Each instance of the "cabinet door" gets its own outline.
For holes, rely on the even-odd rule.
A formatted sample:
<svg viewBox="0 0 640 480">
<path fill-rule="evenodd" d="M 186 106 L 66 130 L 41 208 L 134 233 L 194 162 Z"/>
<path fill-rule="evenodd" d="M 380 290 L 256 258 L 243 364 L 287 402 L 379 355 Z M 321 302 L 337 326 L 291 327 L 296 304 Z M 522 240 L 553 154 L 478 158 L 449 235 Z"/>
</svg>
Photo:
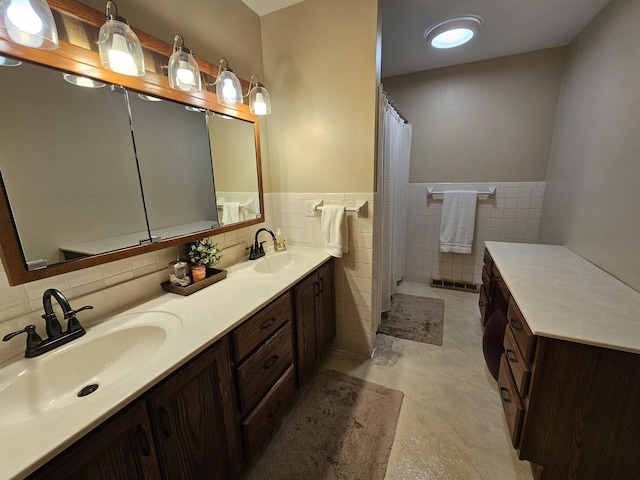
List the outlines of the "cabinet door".
<svg viewBox="0 0 640 480">
<path fill-rule="evenodd" d="M 239 427 L 235 422 L 235 405 L 233 401 L 233 387 L 229 351 L 226 337 L 220 341 L 172 375 L 147 396 L 152 424 L 155 436 L 159 462 L 164 478 L 168 480 L 179 479 L 183 480 L 226 479 L 238 477 Z"/>
<path fill-rule="evenodd" d="M 335 295 L 334 276 L 334 261 L 329 261 L 320 267 L 318 271 L 319 277 L 318 317 L 317 332 L 319 353 L 321 354 L 329 348 L 336 335 Z"/>
<path fill-rule="evenodd" d="M 298 284 L 294 288 L 295 315 L 296 327 L 296 344 L 297 372 L 298 384 L 301 385 L 311 378 L 319 358 L 317 346 L 316 318 L 317 312 L 317 297 L 319 293 L 318 273 L 314 273 Z"/>
<path fill-rule="evenodd" d="M 28 478 L 32 480 L 39 479 L 90 480 L 157 480 L 161 478 L 159 470 L 145 402 L 141 399 L 125 409 L 91 432 Z"/>
</svg>

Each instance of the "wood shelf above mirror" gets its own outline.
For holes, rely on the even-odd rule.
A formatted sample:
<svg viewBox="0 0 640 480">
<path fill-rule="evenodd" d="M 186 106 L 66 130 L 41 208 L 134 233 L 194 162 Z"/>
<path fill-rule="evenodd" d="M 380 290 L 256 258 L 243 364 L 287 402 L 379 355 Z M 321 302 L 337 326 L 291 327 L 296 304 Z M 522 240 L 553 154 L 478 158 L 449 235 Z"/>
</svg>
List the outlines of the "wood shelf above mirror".
<svg viewBox="0 0 640 480">
<path fill-rule="evenodd" d="M 0 69 L 0 82 L 13 85 L 15 108 L 5 108 L 0 169 L 0 253 L 10 285 L 16 285 L 153 251 L 263 222 L 264 217 L 259 122 L 246 104 L 219 105 L 213 84 L 219 68 L 197 58 L 203 79 L 203 91 L 191 93 L 170 89 L 165 67 L 174 47 L 132 27 L 140 39 L 145 55 L 146 73 L 142 78 L 121 75 L 101 67 L 97 46 L 98 30 L 105 20 L 105 14 L 73 0 L 49 0 L 60 36 L 60 49 L 44 51 L 25 47 L 0 37 L 0 55 L 24 61 L 23 66 Z M 91 78 L 107 85 L 99 93 L 63 82 L 64 72 Z M 138 93 L 165 100 L 157 103 L 139 100 Z M 244 94 L 250 83 L 241 79 Z"/>
</svg>

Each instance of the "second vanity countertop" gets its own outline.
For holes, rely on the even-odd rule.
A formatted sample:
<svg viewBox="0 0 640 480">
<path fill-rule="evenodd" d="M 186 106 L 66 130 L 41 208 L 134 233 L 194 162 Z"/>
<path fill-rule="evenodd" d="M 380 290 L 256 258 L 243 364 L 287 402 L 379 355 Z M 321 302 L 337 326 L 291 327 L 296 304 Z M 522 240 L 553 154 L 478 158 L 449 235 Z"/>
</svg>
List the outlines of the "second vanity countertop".
<svg viewBox="0 0 640 480">
<path fill-rule="evenodd" d="M 505 283 L 515 300 L 534 335 L 558 339 L 634 353 L 640 353 L 640 293 L 610 275 L 564 246 L 486 241 L 486 246 Z"/>
<path fill-rule="evenodd" d="M 22 478 L 35 470 L 122 408 L 159 381 L 214 343 L 330 258 L 321 248 L 296 246 L 284 252 L 267 254 L 267 259 L 295 253 L 295 261 L 275 273 L 263 273 L 256 271 L 255 266 L 264 259 L 244 262 L 229 268 L 227 278 L 187 297 L 166 293 L 103 321 L 95 327 L 87 327 L 88 335 L 70 343 L 81 342 L 88 337 L 91 329 L 113 322 L 117 323 L 120 317 L 146 312 L 166 312 L 179 318 L 182 326 L 159 352 L 151 353 L 149 360 L 112 384 L 104 384 L 94 393 L 62 408 L 44 410 L 32 419 L 14 424 L 0 424 L 0 468 L 3 478 Z M 40 356 L 27 361 L 37 362 Z"/>
</svg>

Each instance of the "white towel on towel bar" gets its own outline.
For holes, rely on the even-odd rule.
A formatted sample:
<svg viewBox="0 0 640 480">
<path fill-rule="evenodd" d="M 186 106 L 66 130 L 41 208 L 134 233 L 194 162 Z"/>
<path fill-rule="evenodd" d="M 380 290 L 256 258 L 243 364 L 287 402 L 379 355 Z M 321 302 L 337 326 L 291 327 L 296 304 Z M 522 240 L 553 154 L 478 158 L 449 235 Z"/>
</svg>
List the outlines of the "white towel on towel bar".
<svg viewBox="0 0 640 480">
<path fill-rule="evenodd" d="M 322 208 L 321 219 L 321 223 L 325 246 L 325 251 L 334 257 L 341 258 L 343 254 L 348 252 L 348 244 L 349 234 L 347 221 L 345 207 L 341 205 L 324 205 Z"/>
<path fill-rule="evenodd" d="M 236 223 L 240 221 L 239 210 L 240 205 L 239 202 L 225 202 L 223 205 L 222 219 L 222 223 L 225 225 L 232 223 Z"/>
<path fill-rule="evenodd" d="M 444 192 L 441 222 L 440 229 L 440 252 L 449 253 L 470 254 L 472 250 L 473 237 L 474 233 L 477 198 L 478 191 L 473 190 L 449 190 Z"/>
</svg>

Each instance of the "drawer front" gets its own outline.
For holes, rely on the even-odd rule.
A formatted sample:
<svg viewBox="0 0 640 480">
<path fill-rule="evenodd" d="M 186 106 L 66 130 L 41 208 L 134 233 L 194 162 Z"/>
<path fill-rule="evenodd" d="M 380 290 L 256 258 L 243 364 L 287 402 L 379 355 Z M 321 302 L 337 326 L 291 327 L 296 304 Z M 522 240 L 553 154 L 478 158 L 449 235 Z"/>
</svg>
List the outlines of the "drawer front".
<svg viewBox="0 0 640 480">
<path fill-rule="evenodd" d="M 524 413 L 522 402 L 520 398 L 505 355 L 503 354 L 500 361 L 500 365 L 498 383 L 499 390 L 510 436 L 514 448 L 518 448 L 520 435 Z"/>
<path fill-rule="evenodd" d="M 254 406 L 293 362 L 293 353 L 291 323 L 287 322 L 279 331 L 237 368 L 238 390 L 239 394 L 241 411 L 245 412 Z"/>
<path fill-rule="evenodd" d="M 485 265 L 482 270 L 482 281 L 484 285 L 489 286 L 491 280 L 489 270 L 488 270 L 486 265 Z"/>
<path fill-rule="evenodd" d="M 531 364 L 533 360 L 534 349 L 535 345 L 535 337 L 531 332 L 513 298 L 509 299 L 509 305 L 507 315 L 507 319 L 514 335 L 515 340 L 526 363 Z"/>
<path fill-rule="evenodd" d="M 491 271 L 492 258 L 488 250 L 485 247 L 483 259 L 484 264 L 487 268 L 488 271 Z"/>
<path fill-rule="evenodd" d="M 245 454 L 248 462 L 258 452 L 268 438 L 269 439 L 274 428 L 283 416 L 294 403 L 296 396 L 294 372 L 294 367 L 291 365 L 277 383 L 246 419 L 242 422 L 242 426 Z"/>
<path fill-rule="evenodd" d="M 250 353 L 269 337 L 285 323 L 290 320 L 292 316 L 291 309 L 291 300 L 288 292 L 263 310 L 245 322 L 239 327 L 233 331 L 233 337 L 234 353 L 236 361 L 240 361 Z"/>
<path fill-rule="evenodd" d="M 517 345 L 511 326 L 507 325 L 505 330 L 504 345 L 506 359 L 508 363 L 517 388 L 521 397 L 524 398 L 527 394 L 527 392 L 531 371 L 527 362 L 525 362 L 518 346 Z"/>
<path fill-rule="evenodd" d="M 483 319 L 483 323 L 484 325 L 486 313 L 488 305 L 488 298 L 486 294 L 485 287 L 484 285 L 480 287 L 479 298 L 478 303 L 482 319 Z"/>
</svg>

